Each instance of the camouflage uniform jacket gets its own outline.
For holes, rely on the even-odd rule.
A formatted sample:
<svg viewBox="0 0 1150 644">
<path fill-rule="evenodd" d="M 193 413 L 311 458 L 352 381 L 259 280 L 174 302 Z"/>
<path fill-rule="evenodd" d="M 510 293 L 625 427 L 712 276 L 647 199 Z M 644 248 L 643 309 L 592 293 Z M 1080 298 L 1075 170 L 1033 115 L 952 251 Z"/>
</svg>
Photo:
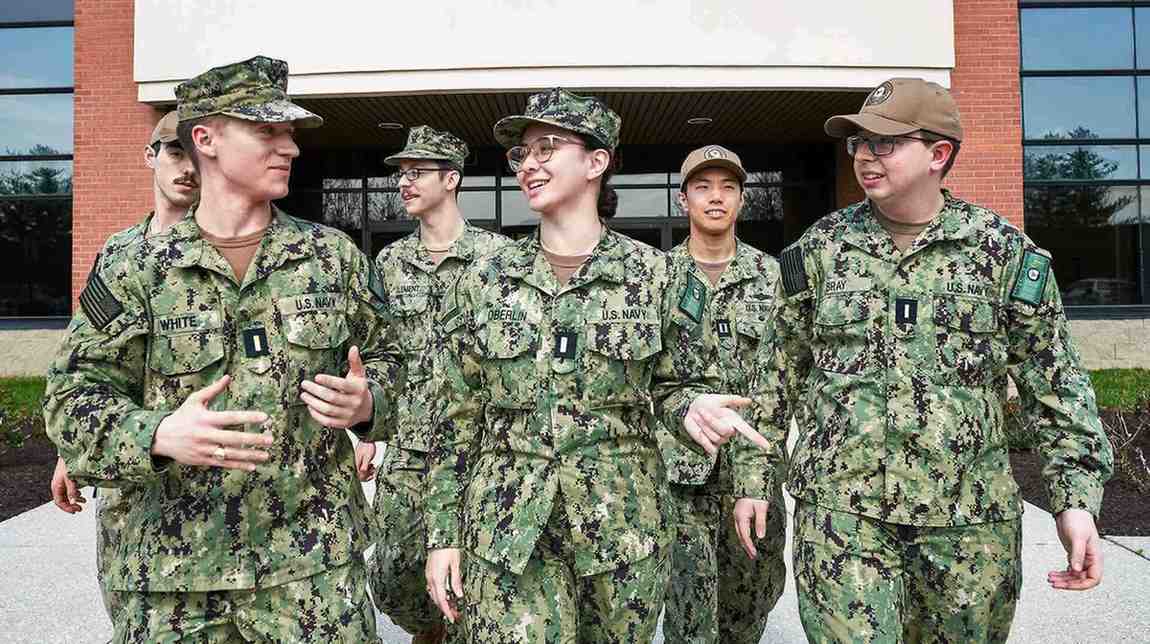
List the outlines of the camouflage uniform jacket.
<svg viewBox="0 0 1150 644">
<path fill-rule="evenodd" d="M 429 451 L 430 437 L 437 419 L 442 415 L 444 403 L 437 395 L 442 372 L 435 332 L 435 321 L 442 311 L 444 298 L 461 273 L 479 257 L 487 254 L 509 242 L 506 237 L 467 224 L 462 235 L 438 265 L 421 242 L 418 231 L 399 240 L 385 248 L 378 255 L 375 264 L 389 298 L 390 310 L 396 320 L 396 336 L 405 355 L 407 379 L 405 388 L 399 393 L 397 403 L 397 434 L 393 441 L 400 448 L 424 452 Z"/>
<path fill-rule="evenodd" d="M 523 571 L 556 503 L 561 503 L 570 521 L 575 572 L 582 576 L 600 573 L 648 556 L 669 543 L 666 476 L 655 439 L 653 411 L 669 423 L 679 423 L 694 396 L 714 389 L 701 351 L 701 320 L 706 290 L 671 294 L 669 265 L 665 254 L 609 230 L 588 260 L 563 287 L 558 284 L 535 235 L 509 245 L 479 261 L 457 283 L 454 306 L 440 320 L 447 342 L 445 392 L 449 408 L 437 431 L 426 498 L 427 545 L 430 549 L 456 547 L 519 575 Z"/>
<path fill-rule="evenodd" d="M 707 306 L 704 312 L 704 336 L 709 351 L 714 351 L 722 382 L 720 392 L 739 395 L 749 395 L 749 377 L 760 341 L 768 333 L 771 309 L 779 273 L 777 260 L 742 242 L 737 243 L 735 256 L 714 287 L 689 253 L 688 240 L 684 241 L 668 253 L 672 268 L 672 292 L 681 292 L 690 276 L 708 288 Z M 714 468 L 715 458 L 690 448 L 666 429 L 660 428 L 658 436 L 670 483 L 697 485 L 706 483 Z M 723 481 L 725 487 L 733 485 L 737 496 L 751 496 L 758 498 L 759 490 L 743 490 L 739 481 Z M 726 460 L 731 450 L 720 450 L 720 458 Z M 724 462 L 719 470 L 729 473 L 729 465 Z"/>
<path fill-rule="evenodd" d="M 943 210 L 906 251 L 899 251 L 872 214 L 869 201 L 853 205 L 821 219 L 781 255 L 782 285 L 774 316 L 777 344 L 759 354 L 766 364 L 756 387 L 755 425 L 782 444 L 791 409 L 801 429 L 788 474 L 788 490 L 797 499 L 894 523 L 922 526 L 958 526 L 1019 517 L 1023 508 L 1009 463 L 1003 413 L 1009 375 L 1020 392 L 1023 426 L 1041 433 L 1046 478 L 1054 511 L 1078 507 L 1097 514 L 1112 465 L 1111 449 L 1097 415 L 1094 392 L 1072 343 L 1047 253 L 993 212 L 944 194 Z M 755 466 L 741 475 L 753 476 L 765 470 Z"/>
<path fill-rule="evenodd" d="M 265 587 L 308 576 L 349 561 L 370 544 L 366 503 L 355 476 L 351 444 L 340 431 L 321 427 L 299 399 L 299 382 L 318 373 L 345 374 L 347 348 L 359 345 L 376 405 L 370 427 L 361 428 L 364 438 L 383 440 L 394 423 L 393 401 L 377 383 L 402 382 L 399 351 L 390 338 L 391 326 L 371 264 L 344 234 L 276 211 L 241 288 L 226 260 L 202 238 L 192 216 L 173 226 L 166 237 L 143 241 L 90 279 L 75 320 L 48 375 L 45 409 L 46 427 L 77 483 L 119 487 L 127 510 L 117 554 L 105 583 L 109 589 L 182 592 Z M 275 436 L 270 460 L 252 472 L 182 465 L 150 454 L 157 425 L 189 396 L 227 373 L 234 380 L 211 404 L 212 409 L 255 409 L 270 415 L 265 429 Z"/>
</svg>

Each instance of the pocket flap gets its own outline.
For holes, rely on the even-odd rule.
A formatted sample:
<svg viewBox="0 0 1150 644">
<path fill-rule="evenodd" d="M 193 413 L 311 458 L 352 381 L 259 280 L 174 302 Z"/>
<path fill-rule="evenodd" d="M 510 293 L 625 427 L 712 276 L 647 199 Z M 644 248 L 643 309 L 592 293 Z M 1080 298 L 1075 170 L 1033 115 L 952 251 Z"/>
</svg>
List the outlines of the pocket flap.
<svg viewBox="0 0 1150 644">
<path fill-rule="evenodd" d="M 937 296 L 935 302 L 935 322 L 939 325 L 976 333 L 994 332 L 997 327 L 996 305 L 992 302 L 968 297 L 950 296 Z"/>
<path fill-rule="evenodd" d="M 601 323 L 597 322 L 589 325 L 587 333 L 587 345 L 590 350 L 614 359 L 623 360 L 643 360 L 659 352 L 662 348 L 661 328 L 658 323 L 642 322 L 619 322 Z"/>
</svg>

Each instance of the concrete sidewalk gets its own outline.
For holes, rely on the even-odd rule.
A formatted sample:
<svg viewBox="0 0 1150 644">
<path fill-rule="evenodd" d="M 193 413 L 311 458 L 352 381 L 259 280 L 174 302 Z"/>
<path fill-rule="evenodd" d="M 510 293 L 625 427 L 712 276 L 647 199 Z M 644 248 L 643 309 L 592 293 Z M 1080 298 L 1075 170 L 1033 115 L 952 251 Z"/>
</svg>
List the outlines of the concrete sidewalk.
<svg viewBox="0 0 1150 644">
<path fill-rule="evenodd" d="M 0 566 L 4 582 L 0 590 L 0 642 L 47 644 L 97 644 L 107 641 L 112 631 L 103 610 L 95 578 L 95 534 L 94 513 L 90 508 L 77 516 L 66 515 L 49 503 L 0 524 Z M 1045 581 L 1046 571 L 1065 566 L 1065 557 L 1049 514 L 1028 504 L 1024 518 L 1024 588 L 1010 642 L 1051 642 L 1150 643 L 1150 561 L 1134 553 L 1140 548 L 1150 554 L 1150 539 L 1124 538 L 1122 545 L 1104 540 L 1106 579 L 1100 588 L 1087 593 L 1062 593 L 1050 590 Z M 787 589 L 772 615 L 763 642 L 796 643 L 805 641 L 799 622 L 793 584 L 789 578 Z M 379 620 L 381 638 L 389 644 L 411 641 L 409 637 L 381 616 Z"/>
</svg>

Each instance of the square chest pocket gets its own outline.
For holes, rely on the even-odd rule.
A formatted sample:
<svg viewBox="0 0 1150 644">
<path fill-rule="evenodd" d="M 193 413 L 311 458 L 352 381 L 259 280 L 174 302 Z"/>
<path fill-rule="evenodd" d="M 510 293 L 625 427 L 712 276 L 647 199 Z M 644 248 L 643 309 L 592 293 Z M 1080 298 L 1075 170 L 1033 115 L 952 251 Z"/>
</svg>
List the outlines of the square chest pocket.
<svg viewBox="0 0 1150 644">
<path fill-rule="evenodd" d="M 825 296 L 818 304 L 815 319 L 815 338 L 812 350 L 814 364 L 824 371 L 854 375 L 863 375 L 873 370 L 877 362 L 877 353 L 882 340 L 881 330 L 872 323 L 876 298 L 869 292 L 863 291 Z"/>
<path fill-rule="evenodd" d="M 149 369 L 168 376 L 198 373 L 225 356 L 225 346 L 219 315 L 215 311 L 193 313 L 157 318 L 148 359 Z"/>
<path fill-rule="evenodd" d="M 584 358 L 585 398 L 593 406 L 629 404 L 648 399 L 650 375 L 654 369 L 651 358 L 662 350 L 661 326 L 656 322 L 622 322 L 595 322 L 587 325 Z"/>
<path fill-rule="evenodd" d="M 282 319 L 283 334 L 289 343 L 309 349 L 327 349 L 340 347 L 350 336 L 345 311 L 345 296 L 340 293 L 309 293 L 279 299 L 277 303 Z"/>
<path fill-rule="evenodd" d="M 400 343 L 404 350 L 410 352 L 421 352 L 429 346 L 429 309 L 431 305 L 429 296 L 425 294 L 411 294 L 392 297 L 391 310 L 394 316 Z"/>
<path fill-rule="evenodd" d="M 935 345 L 939 362 L 942 368 L 938 374 L 943 381 L 964 386 L 980 386 L 992 380 L 999 369 L 1005 367 L 1006 357 L 1005 343 L 997 336 L 999 312 L 995 302 L 969 297 L 949 295 L 936 295 L 934 301 Z"/>
<path fill-rule="evenodd" d="M 533 407 L 537 396 L 540 378 L 537 373 L 536 358 L 539 346 L 539 326 L 526 322 L 487 322 L 477 330 L 478 349 L 483 358 L 483 373 L 491 404 L 497 407 L 519 409 Z"/>
</svg>

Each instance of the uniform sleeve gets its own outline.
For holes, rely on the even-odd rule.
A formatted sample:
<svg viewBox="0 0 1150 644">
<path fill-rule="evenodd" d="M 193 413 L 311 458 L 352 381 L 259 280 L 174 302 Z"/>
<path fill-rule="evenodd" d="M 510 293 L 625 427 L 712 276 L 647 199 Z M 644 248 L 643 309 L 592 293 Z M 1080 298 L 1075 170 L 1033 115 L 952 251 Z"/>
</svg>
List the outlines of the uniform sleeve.
<svg viewBox="0 0 1150 644">
<path fill-rule="evenodd" d="M 434 429 L 429 457 L 429 470 L 425 485 L 424 514 L 426 529 L 426 548 L 433 549 L 461 547 L 462 501 L 483 427 L 486 392 L 482 386 L 479 355 L 475 340 L 474 307 L 466 295 L 477 287 L 475 273 L 468 271 L 458 281 L 439 321 L 437 342 L 441 351 L 442 377 L 438 378 L 437 395 L 447 403 L 444 415 Z"/>
<path fill-rule="evenodd" d="M 674 273 L 671 266 L 672 259 L 668 256 L 661 258 L 666 286 L 661 307 L 661 328 L 663 349 L 657 356 L 652 381 L 652 394 L 656 421 L 661 422 L 668 432 L 697 453 L 705 452 L 687 433 L 683 422 L 692 401 L 699 395 L 718 392 L 722 382 L 716 348 L 710 343 L 705 341 L 703 319 L 707 293 L 705 288 L 696 293 L 689 293 L 690 285 L 669 279 Z"/>
<path fill-rule="evenodd" d="M 804 252 L 801 240 L 785 250 L 780 257 L 781 279 L 777 282 L 770 327 L 757 350 L 750 379 L 750 396 L 753 402 L 749 410 L 749 424 L 765 437 L 771 445 L 770 450 L 762 450 L 747 441 L 735 441 L 731 448 L 731 458 L 735 496 L 739 498 L 769 499 L 785 474 L 787 435 L 792 415 L 799 408 L 802 384 L 806 381 L 813 363 L 811 351 L 817 272 L 817 263 Z"/>
<path fill-rule="evenodd" d="M 1039 249 L 1023 247 L 1007 273 L 1011 278 L 1006 306 L 1009 373 L 1019 390 L 1023 422 L 1040 436 L 1039 451 L 1045 463 L 1043 473 L 1054 515 L 1066 509 L 1085 509 L 1097 516 L 1101 506 L 1104 484 L 1112 474 L 1113 460 L 1112 448 L 1099 419 L 1093 387 L 1072 341 L 1048 255 Z"/>
<path fill-rule="evenodd" d="M 395 435 L 397 400 L 405 374 L 404 365 L 393 320 L 387 302 L 387 296 L 376 268 L 360 251 L 355 250 L 351 264 L 352 293 L 352 344 L 359 347 L 373 399 L 373 419 L 350 428 L 363 441 L 385 441 Z"/>
<path fill-rule="evenodd" d="M 45 428 L 67 464 L 69 476 L 79 484 L 116 487 L 148 480 L 162 472 L 168 460 L 152 457 L 151 449 L 157 427 L 170 412 L 144 409 L 142 388 L 146 366 L 148 325 L 142 293 L 133 292 L 132 278 L 124 262 L 106 266 L 90 278 L 81 296 L 81 307 L 76 313 L 48 371 L 44 407 Z"/>
</svg>

